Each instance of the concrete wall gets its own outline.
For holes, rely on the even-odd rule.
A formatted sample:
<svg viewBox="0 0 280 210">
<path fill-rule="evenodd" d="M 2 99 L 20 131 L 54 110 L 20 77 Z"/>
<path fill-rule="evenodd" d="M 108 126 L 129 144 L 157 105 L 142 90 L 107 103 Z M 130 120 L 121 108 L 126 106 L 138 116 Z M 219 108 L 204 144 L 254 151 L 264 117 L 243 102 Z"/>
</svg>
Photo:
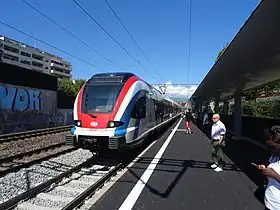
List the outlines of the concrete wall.
<svg viewBox="0 0 280 210">
<path fill-rule="evenodd" d="M 57 113 L 56 117 L 57 115 L 57 120 L 61 125 L 65 125 L 74 124 L 73 113 L 73 109 L 58 109 Z"/>
<path fill-rule="evenodd" d="M 6 84 L 0 83 L 0 134 L 6 133 L 17 132 L 27 130 L 37 129 L 42 128 L 55 126 L 60 123 L 57 117 L 57 95 L 56 91 L 46 90 L 26 87 Z"/>
</svg>

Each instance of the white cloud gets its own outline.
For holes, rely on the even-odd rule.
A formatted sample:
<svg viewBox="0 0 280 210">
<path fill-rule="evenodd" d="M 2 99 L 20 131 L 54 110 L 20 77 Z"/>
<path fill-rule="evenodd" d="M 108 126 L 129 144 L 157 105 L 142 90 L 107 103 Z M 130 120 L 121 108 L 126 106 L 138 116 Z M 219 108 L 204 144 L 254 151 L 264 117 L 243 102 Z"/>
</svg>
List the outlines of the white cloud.
<svg viewBox="0 0 280 210">
<path fill-rule="evenodd" d="M 197 88 L 197 85 L 172 85 L 172 83 L 171 82 L 167 82 L 166 84 L 165 82 L 166 90 L 166 95 L 170 97 L 171 98 L 179 98 L 183 100 L 185 100 L 189 99 L 192 94 L 194 93 Z M 159 85 L 152 85 L 156 88 L 160 90 Z"/>
</svg>

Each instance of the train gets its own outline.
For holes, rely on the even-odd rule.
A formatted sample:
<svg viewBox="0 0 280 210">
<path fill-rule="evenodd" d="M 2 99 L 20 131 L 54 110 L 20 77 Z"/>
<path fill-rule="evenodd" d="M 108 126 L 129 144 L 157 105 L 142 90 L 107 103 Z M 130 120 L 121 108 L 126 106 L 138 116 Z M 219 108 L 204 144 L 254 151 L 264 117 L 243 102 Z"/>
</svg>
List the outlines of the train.
<svg viewBox="0 0 280 210">
<path fill-rule="evenodd" d="M 72 141 L 75 146 L 90 150 L 94 153 L 107 150 L 118 151 L 133 148 L 142 145 L 149 136 L 153 135 L 161 129 L 165 125 L 180 116 L 183 108 L 177 103 L 163 94 L 157 89 L 152 86 L 139 77 L 132 73 L 128 72 L 113 72 L 111 73 L 99 73 L 94 75 L 89 79 L 85 83 L 79 91 L 75 100 L 73 112 L 75 125 L 71 130 Z"/>
</svg>

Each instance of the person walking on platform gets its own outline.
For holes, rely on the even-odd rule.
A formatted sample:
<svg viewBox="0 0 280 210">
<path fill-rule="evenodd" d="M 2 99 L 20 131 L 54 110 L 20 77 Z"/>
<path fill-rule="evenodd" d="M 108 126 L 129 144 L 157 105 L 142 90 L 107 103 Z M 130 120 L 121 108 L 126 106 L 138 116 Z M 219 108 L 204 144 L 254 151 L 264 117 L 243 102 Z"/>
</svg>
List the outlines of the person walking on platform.
<svg viewBox="0 0 280 210">
<path fill-rule="evenodd" d="M 212 151 L 212 156 L 213 164 L 210 166 L 217 172 L 219 172 L 223 170 L 222 167 L 224 164 L 225 163 L 223 159 L 224 159 L 224 154 L 222 148 L 223 147 L 225 146 L 225 138 L 226 130 L 225 126 L 220 120 L 220 115 L 218 114 L 214 114 L 212 118 L 213 122 L 211 133 L 211 144 L 212 148 L 211 153 Z"/>
<path fill-rule="evenodd" d="M 190 124 L 192 116 L 191 117 L 191 113 L 190 110 L 187 110 L 185 114 L 185 118 L 186 128 L 186 134 L 191 134 Z"/>
<path fill-rule="evenodd" d="M 267 164 L 255 165 L 260 172 L 266 177 L 268 178 L 268 183 L 266 187 L 265 194 L 265 200 L 264 198 L 266 209 L 269 210 L 279 210 L 280 208 L 280 126 L 273 126 L 270 130 L 266 130 L 267 140 L 266 142 L 271 152 L 271 156 L 269 160 L 269 164 Z"/>
</svg>

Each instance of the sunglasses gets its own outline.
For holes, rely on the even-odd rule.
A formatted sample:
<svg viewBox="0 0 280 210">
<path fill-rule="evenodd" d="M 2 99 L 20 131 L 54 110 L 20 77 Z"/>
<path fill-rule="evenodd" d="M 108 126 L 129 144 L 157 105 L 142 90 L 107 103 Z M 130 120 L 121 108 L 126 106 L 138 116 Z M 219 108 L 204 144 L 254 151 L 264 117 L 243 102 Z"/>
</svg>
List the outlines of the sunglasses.
<svg viewBox="0 0 280 210">
<path fill-rule="evenodd" d="M 277 134 L 277 132 L 270 129 L 265 129 L 264 132 L 266 136 L 271 136 L 275 134 L 276 132 Z"/>
</svg>

